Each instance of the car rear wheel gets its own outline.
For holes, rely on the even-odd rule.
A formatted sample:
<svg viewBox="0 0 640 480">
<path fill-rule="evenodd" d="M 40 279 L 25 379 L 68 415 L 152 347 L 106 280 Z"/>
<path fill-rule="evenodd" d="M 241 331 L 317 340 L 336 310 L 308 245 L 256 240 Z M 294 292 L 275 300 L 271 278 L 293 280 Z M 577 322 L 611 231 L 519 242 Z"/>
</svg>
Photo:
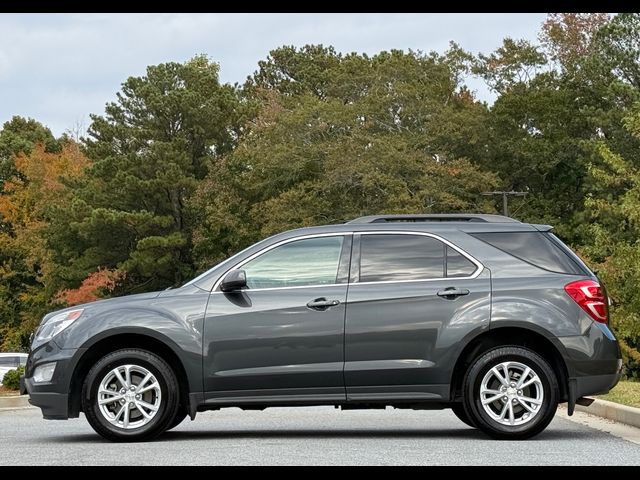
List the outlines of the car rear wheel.
<svg viewBox="0 0 640 480">
<path fill-rule="evenodd" d="M 122 349 L 106 355 L 93 366 L 87 375 L 83 384 L 82 399 L 83 412 L 93 429 L 104 438 L 114 441 L 141 441 L 153 439 L 166 430 L 176 417 L 179 405 L 179 389 L 177 380 L 173 371 L 163 359 L 151 352 L 137 349 Z"/>
<path fill-rule="evenodd" d="M 558 402 L 558 386 L 556 377 L 552 369 L 544 359 L 533 351 L 521 347 L 507 346 L 488 351 L 481 356 L 470 366 L 463 383 L 463 398 L 464 408 L 470 419 L 480 430 L 497 439 L 524 439 L 532 437 L 544 430 L 554 417 Z"/>
</svg>

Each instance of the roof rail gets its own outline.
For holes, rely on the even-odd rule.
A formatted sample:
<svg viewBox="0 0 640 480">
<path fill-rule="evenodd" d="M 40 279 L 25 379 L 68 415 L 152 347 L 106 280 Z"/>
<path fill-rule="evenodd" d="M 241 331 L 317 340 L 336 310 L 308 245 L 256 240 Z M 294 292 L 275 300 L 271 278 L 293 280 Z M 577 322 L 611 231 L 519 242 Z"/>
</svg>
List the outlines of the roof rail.
<svg viewBox="0 0 640 480">
<path fill-rule="evenodd" d="M 473 222 L 496 223 L 520 223 L 519 221 L 509 217 L 499 215 L 483 214 L 394 214 L 392 215 L 373 215 L 360 217 L 347 222 L 347 224 L 361 224 L 378 223 L 401 222 Z"/>
</svg>

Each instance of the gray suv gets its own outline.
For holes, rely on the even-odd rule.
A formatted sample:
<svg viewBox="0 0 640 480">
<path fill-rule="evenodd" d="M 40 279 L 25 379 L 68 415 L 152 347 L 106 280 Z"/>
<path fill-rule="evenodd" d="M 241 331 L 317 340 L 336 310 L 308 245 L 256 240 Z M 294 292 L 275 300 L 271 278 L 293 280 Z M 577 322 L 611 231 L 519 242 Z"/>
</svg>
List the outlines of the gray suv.
<svg viewBox="0 0 640 480">
<path fill-rule="evenodd" d="M 451 408 L 461 421 L 497 439 L 523 439 L 538 434 L 551 422 L 559 402 L 567 402 L 570 415 L 576 403 L 590 402 L 582 396 L 607 392 L 618 382 L 622 364 L 618 342 L 608 327 L 608 297 L 593 272 L 544 225 L 525 224 L 499 215 L 391 215 L 364 217 L 342 224 L 299 229 L 272 236 L 233 256 L 179 288 L 105 300 L 48 313 L 35 333 L 24 379 L 32 404 L 41 408 L 45 419 L 66 419 L 83 413 L 97 433 L 113 441 L 150 440 L 200 411 L 232 407 L 255 410 L 273 406 L 335 405 L 345 409 L 397 408 L 426 409 Z"/>
</svg>

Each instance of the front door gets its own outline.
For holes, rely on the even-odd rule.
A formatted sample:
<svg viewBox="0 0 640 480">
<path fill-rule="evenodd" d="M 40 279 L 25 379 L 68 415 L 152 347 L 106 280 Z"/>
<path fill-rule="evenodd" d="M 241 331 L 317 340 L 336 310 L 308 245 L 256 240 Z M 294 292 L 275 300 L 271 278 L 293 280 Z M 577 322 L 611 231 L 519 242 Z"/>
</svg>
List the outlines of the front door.
<svg viewBox="0 0 640 480">
<path fill-rule="evenodd" d="M 234 267 L 245 270 L 248 289 L 235 293 L 212 292 L 206 313 L 204 339 L 204 386 L 208 403 L 277 402 L 343 401 L 345 397 L 343 374 L 344 357 L 343 353 L 345 309 L 351 241 L 351 236 L 331 234 L 280 242 Z"/>
<path fill-rule="evenodd" d="M 383 399 L 431 400 L 448 399 L 450 373 L 456 360 L 457 348 L 461 340 L 475 329 L 488 327 L 490 318 L 490 275 L 480 264 L 455 247 L 432 235 L 406 232 L 365 233 L 354 237 L 352 280 L 349 289 L 345 333 L 345 383 L 349 400 L 372 401 Z"/>
</svg>

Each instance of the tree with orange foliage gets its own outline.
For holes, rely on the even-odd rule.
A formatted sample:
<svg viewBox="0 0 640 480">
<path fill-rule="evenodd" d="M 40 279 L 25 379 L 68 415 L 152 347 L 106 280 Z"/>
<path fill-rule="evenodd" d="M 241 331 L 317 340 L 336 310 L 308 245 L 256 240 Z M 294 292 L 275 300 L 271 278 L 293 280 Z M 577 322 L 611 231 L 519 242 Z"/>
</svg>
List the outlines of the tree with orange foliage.
<svg viewBox="0 0 640 480">
<path fill-rule="evenodd" d="M 64 145 L 59 153 L 48 152 L 43 144 L 37 144 L 29 154 L 21 153 L 14 158 L 15 174 L 5 181 L 0 198 L 0 216 L 7 227 L 0 234 L 0 304 L 4 304 L 0 311 L 0 343 L 3 348 L 18 348 L 26 346 L 28 335 L 49 307 L 56 290 L 56 284 L 52 280 L 54 265 L 53 257 L 55 252 L 48 248 L 46 230 L 51 220 L 51 214 L 55 208 L 71 201 L 72 191 L 66 184 L 69 180 L 81 178 L 89 162 L 77 143 L 68 141 Z"/>
<path fill-rule="evenodd" d="M 609 22 L 610 18 L 607 13 L 550 13 L 544 22 L 539 37 L 541 42 L 549 52 L 552 59 L 557 62 L 565 69 L 570 68 L 576 64 L 579 60 L 592 52 L 593 40 L 596 32 Z"/>
<path fill-rule="evenodd" d="M 64 289 L 56 295 L 56 299 L 61 301 L 70 306 L 81 304 L 98 300 L 101 296 L 112 292 L 120 280 L 124 277 L 124 273 L 118 270 L 98 269 L 87 277 L 77 289 Z"/>
</svg>

